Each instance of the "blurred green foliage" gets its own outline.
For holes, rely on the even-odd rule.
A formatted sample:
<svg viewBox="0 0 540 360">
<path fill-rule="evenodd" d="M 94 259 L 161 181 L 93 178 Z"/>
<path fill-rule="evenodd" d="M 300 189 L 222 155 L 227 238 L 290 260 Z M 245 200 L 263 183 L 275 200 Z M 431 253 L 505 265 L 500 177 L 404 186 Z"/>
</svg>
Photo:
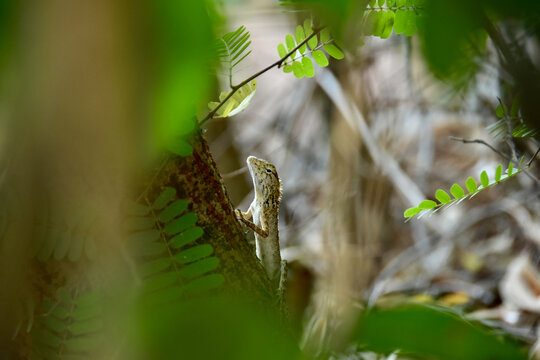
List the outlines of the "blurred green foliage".
<svg viewBox="0 0 540 360">
<path fill-rule="evenodd" d="M 137 359 L 218 359 L 245 360 L 302 359 L 299 349 L 293 338 L 277 323 L 270 313 L 265 315 L 251 304 L 237 299 L 220 297 L 211 299 L 196 299 L 192 301 L 158 308 L 151 311 L 139 311 L 136 327 L 131 335 L 131 343 Z"/>
<path fill-rule="evenodd" d="M 511 360 L 527 359 L 527 350 L 515 340 L 505 339 L 494 332 L 464 319 L 456 313 L 448 309 L 427 305 L 411 304 L 398 307 L 385 309 L 373 309 L 361 315 L 355 335 L 355 339 L 360 346 L 372 351 L 389 354 L 400 348 L 400 354 L 410 354 L 432 359 L 459 360 L 473 360 L 506 359 Z"/>
<path fill-rule="evenodd" d="M 152 2 L 155 23 L 157 60 L 158 77 L 153 104 L 153 118 L 155 126 L 154 133 L 158 146 L 164 146 L 173 152 L 182 155 L 187 155 L 192 151 L 182 139 L 194 129 L 196 124 L 195 116 L 199 107 L 203 104 L 208 97 L 211 74 L 209 69 L 215 58 L 212 44 L 215 37 L 212 30 L 212 23 L 208 15 L 207 8 L 213 6 L 211 2 L 198 1 L 190 2 L 163 0 Z"/>
</svg>

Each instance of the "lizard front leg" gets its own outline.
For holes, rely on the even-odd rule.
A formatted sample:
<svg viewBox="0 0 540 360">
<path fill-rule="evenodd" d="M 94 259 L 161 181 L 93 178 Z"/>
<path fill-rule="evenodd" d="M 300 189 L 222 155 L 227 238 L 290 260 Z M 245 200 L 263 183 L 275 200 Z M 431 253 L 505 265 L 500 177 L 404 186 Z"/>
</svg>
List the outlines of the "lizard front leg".
<svg viewBox="0 0 540 360">
<path fill-rule="evenodd" d="M 249 220 L 252 216 L 252 209 L 251 211 L 252 205 L 245 214 L 236 208 L 235 213 L 238 220 L 239 220 L 252 230 L 257 234 L 264 238 L 268 237 L 269 234 L 267 220 L 263 217 L 261 217 L 261 227 L 257 226 L 256 224 Z"/>
</svg>

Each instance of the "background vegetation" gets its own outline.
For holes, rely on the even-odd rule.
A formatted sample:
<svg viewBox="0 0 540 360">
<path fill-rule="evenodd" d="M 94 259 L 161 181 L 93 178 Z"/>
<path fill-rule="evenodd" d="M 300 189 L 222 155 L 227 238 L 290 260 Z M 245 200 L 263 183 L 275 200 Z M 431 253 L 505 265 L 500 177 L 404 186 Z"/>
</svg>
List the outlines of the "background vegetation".
<svg viewBox="0 0 540 360">
<path fill-rule="evenodd" d="M 424 0 L 336 1 L 92 1 L 85 4 L 61 0 L 33 4 L 0 0 L 0 342 L 3 357 L 31 359 L 300 359 L 523 359 L 536 356 L 540 279 L 537 269 L 540 238 L 538 165 L 540 102 L 540 2 L 529 0 L 507 1 L 445 2 Z M 281 255 L 289 261 L 288 314 L 281 313 L 273 290 L 242 226 L 234 219 L 233 208 L 247 209 L 253 196 L 244 161 L 249 154 L 274 162 L 285 189 L 280 214 Z"/>
</svg>

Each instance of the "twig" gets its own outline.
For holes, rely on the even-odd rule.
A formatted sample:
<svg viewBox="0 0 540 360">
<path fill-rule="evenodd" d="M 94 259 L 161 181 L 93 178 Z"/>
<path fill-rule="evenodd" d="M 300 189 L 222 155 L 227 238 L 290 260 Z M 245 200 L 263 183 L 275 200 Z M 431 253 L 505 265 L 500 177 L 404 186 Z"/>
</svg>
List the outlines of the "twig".
<svg viewBox="0 0 540 360">
<path fill-rule="evenodd" d="M 485 145 L 497 154 L 503 158 L 508 161 L 511 161 L 508 157 L 498 150 L 483 140 L 479 139 L 475 139 L 471 140 L 466 139 L 452 136 L 449 136 L 449 139 L 456 141 L 459 141 L 466 144 L 469 143 L 477 143 Z"/>
<path fill-rule="evenodd" d="M 314 32 L 307 37 L 301 42 L 293 49 L 284 56 L 274 63 L 261 70 L 253 75 L 249 77 L 237 85 L 231 86 L 231 90 L 225 99 L 218 104 L 206 117 L 201 120 L 200 125 L 202 125 L 207 121 L 213 118 L 217 111 L 242 87 L 247 84 L 254 79 L 273 68 L 273 67 L 280 66 L 287 58 L 293 54 L 301 47 L 305 44 L 312 38 L 318 34 L 323 28 L 315 29 L 314 28 Z"/>
<path fill-rule="evenodd" d="M 530 160 L 528 161 L 527 166 L 528 167 L 530 167 L 532 163 L 540 151 L 540 147 L 534 154 Z"/>
</svg>

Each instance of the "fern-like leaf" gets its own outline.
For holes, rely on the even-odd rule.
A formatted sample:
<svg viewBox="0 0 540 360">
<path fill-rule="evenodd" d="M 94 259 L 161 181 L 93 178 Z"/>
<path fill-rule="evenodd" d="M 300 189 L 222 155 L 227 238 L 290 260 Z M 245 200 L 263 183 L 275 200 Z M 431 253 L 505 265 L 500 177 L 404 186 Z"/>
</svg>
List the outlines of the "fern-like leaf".
<svg viewBox="0 0 540 360">
<path fill-rule="evenodd" d="M 508 179 L 520 173 L 523 169 L 519 168 L 515 168 L 511 161 L 503 175 L 503 168 L 500 163 L 495 170 L 494 179 L 490 181 L 486 171 L 482 171 L 480 175 L 480 184 L 477 184 L 474 178 L 470 177 L 466 181 L 467 194 L 459 184 L 453 184 L 450 189 L 453 199 L 450 196 L 445 190 L 438 189 L 435 194 L 438 203 L 432 200 L 424 200 L 415 207 L 405 209 L 404 216 L 407 222 L 418 215 L 421 216 L 440 210 L 444 207 L 448 207 L 458 203 L 477 194 L 481 191 Z M 524 158 L 523 156 L 520 161 L 520 166 L 523 166 Z"/>
<path fill-rule="evenodd" d="M 385 39 L 391 35 L 393 30 L 397 34 L 402 34 L 406 36 L 411 36 L 416 32 L 418 15 L 422 9 L 423 0 L 380 0 L 382 1 L 370 0 L 363 19 L 364 23 L 364 34 L 379 37 Z"/>
<path fill-rule="evenodd" d="M 250 38 L 250 33 L 246 30 L 245 26 L 240 26 L 237 30 L 228 33 L 219 39 L 215 41 L 215 47 L 217 55 L 221 63 L 224 63 L 227 67 L 230 85 L 232 88 L 232 81 L 233 69 L 247 57 L 251 52 L 251 50 L 247 51 L 251 43 Z"/>
<path fill-rule="evenodd" d="M 539 132 L 535 129 L 530 127 L 520 115 L 521 101 L 519 96 L 516 96 L 512 103 L 510 111 L 508 110 L 508 106 L 502 103 L 497 106 L 495 114 L 500 119 L 486 128 L 496 138 L 502 136 L 508 136 L 516 138 L 521 138 L 536 137 Z"/>
<path fill-rule="evenodd" d="M 307 43 L 302 44 L 299 48 L 287 57 L 281 66 L 284 72 L 288 73 L 292 72 L 296 78 L 313 77 L 315 73 L 313 62 L 322 67 L 328 66 L 329 62 L 326 53 L 331 57 L 338 59 L 343 59 L 344 55 L 340 48 L 336 45 L 327 28 L 325 28 L 317 35 L 310 38 Z M 302 26 L 298 25 L 295 30 L 295 35 L 287 34 L 285 38 L 285 44 L 278 44 L 277 51 L 280 58 L 284 58 L 307 38 L 313 34 L 313 29 L 311 25 L 311 21 L 307 18 Z"/>
<path fill-rule="evenodd" d="M 39 319 L 31 331 L 33 358 L 51 360 L 85 357 L 90 358 L 99 357 L 102 348 L 104 324 L 102 314 L 102 303 L 98 293 L 94 292 L 79 293 L 75 290 L 71 291 L 65 287 L 61 287 L 57 291 L 54 299 L 45 299 L 39 309 Z"/>
<path fill-rule="evenodd" d="M 151 304 L 157 304 L 181 299 L 194 292 L 202 291 L 218 287 L 224 280 L 222 275 L 214 272 L 219 265 L 219 259 L 212 256 L 214 250 L 211 245 L 194 243 L 204 234 L 202 228 L 196 226 L 197 216 L 192 212 L 187 212 L 188 202 L 182 199 L 176 199 L 176 189 L 168 187 L 153 201 L 145 205 L 135 204 L 131 213 L 131 217 L 126 220 L 126 226 L 131 233 L 128 240 L 132 252 L 138 263 L 138 271 L 143 280 L 142 289 L 144 300 Z"/>
</svg>

